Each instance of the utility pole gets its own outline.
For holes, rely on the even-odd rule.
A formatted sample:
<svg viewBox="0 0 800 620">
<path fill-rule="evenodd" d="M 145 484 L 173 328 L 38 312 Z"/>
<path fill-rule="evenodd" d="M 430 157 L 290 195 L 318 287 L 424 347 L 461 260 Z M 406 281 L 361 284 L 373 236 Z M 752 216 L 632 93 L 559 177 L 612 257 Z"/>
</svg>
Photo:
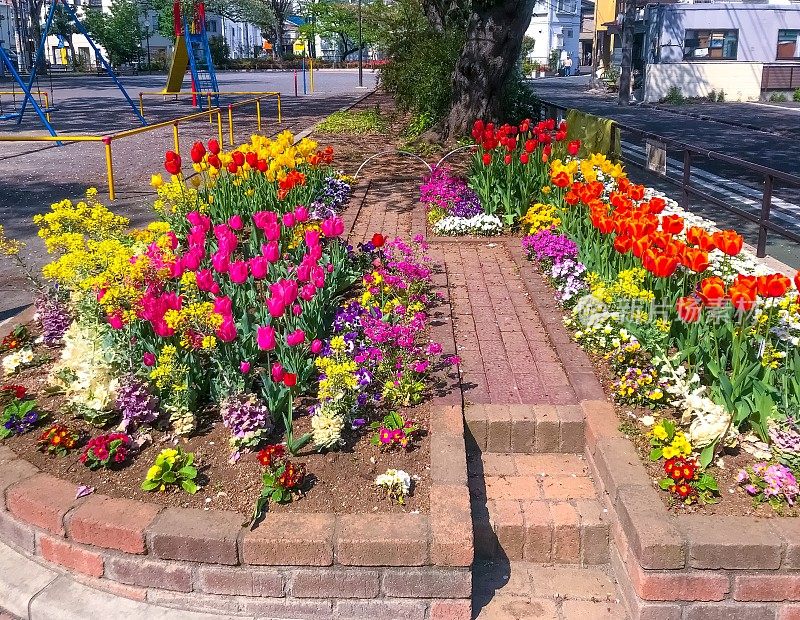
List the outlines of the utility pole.
<svg viewBox="0 0 800 620">
<path fill-rule="evenodd" d="M 633 52 L 634 28 L 634 24 L 636 16 L 636 7 L 635 0 L 625 0 L 625 11 L 623 19 L 622 38 L 622 63 L 620 81 L 618 105 L 629 105 L 631 96 L 632 84 Z"/>
<path fill-rule="evenodd" d="M 358 21 L 359 53 L 359 87 L 363 87 L 363 42 L 362 19 L 362 0 L 358 0 Z"/>
</svg>

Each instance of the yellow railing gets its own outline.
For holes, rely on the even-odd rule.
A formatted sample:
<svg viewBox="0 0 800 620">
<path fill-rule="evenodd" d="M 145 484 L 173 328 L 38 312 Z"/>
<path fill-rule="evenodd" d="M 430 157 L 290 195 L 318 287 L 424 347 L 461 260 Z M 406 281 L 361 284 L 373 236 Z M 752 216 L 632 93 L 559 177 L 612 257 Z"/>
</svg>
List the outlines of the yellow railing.
<svg viewBox="0 0 800 620">
<path fill-rule="evenodd" d="M 151 131 L 171 126 L 173 130 L 173 146 L 176 153 L 180 154 L 180 146 L 179 125 L 182 123 L 216 115 L 217 127 L 217 138 L 220 145 L 224 144 L 223 133 L 222 108 L 216 107 L 159 123 L 148 125 L 103 136 L 83 135 L 42 136 L 26 134 L 0 135 L 0 142 L 102 142 L 104 146 L 108 187 L 109 199 L 114 200 L 116 196 L 112 146 L 114 141 Z M 262 129 L 261 106 L 261 96 L 227 105 L 228 119 L 228 133 L 230 145 L 234 145 L 234 122 L 233 109 L 255 103 L 258 131 Z M 278 94 L 278 114 L 280 123 L 280 99 Z M 278 93 L 269 93 L 264 96 L 270 96 Z"/>
<path fill-rule="evenodd" d="M 50 98 L 48 92 L 36 91 L 35 95 L 39 97 L 39 102 L 44 98 L 44 111 L 48 122 L 50 122 Z M 23 92 L 10 90 L 0 90 L 0 97 L 5 96 L 19 97 L 23 99 L 25 96 Z M 33 97 L 34 93 L 32 92 L 31 96 Z"/>
<path fill-rule="evenodd" d="M 209 111 L 212 107 L 211 101 L 213 97 L 224 96 L 233 96 L 238 97 L 243 96 L 263 98 L 275 97 L 277 102 L 277 111 L 278 123 L 282 123 L 281 98 L 279 91 L 214 91 L 210 92 L 190 91 L 169 92 L 155 91 L 143 91 L 139 93 L 139 109 L 142 116 L 145 116 L 144 103 L 144 97 L 162 97 L 164 98 L 172 96 L 176 98 L 180 96 L 201 96 L 207 98 L 207 104 Z"/>
</svg>

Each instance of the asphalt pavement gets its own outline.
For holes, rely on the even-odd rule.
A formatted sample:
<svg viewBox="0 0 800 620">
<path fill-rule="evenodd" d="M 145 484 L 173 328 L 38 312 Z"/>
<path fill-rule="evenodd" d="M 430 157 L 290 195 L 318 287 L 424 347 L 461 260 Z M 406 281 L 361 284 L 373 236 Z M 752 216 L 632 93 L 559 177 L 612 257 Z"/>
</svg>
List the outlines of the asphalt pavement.
<svg viewBox="0 0 800 620">
<path fill-rule="evenodd" d="M 53 202 L 66 198 L 79 200 L 89 186 L 97 187 L 102 200 L 108 205 L 105 159 L 102 142 L 69 143 L 64 146 L 27 142 L 0 142 L 0 224 L 5 226 L 7 234 L 27 243 L 26 256 L 36 267 L 48 260 L 31 219 L 33 215 L 46 211 Z M 298 96 L 294 96 L 294 72 L 221 72 L 218 77 L 221 91 L 276 91 L 281 93 L 283 123 L 277 124 L 277 109 L 274 99 L 262 103 L 262 134 L 273 135 L 285 129 L 298 133 L 335 111 L 354 102 L 375 87 L 377 75 L 371 71 L 364 71 L 364 88 L 359 88 L 357 70 L 321 70 L 315 73 L 314 94 L 310 93 L 310 75 L 306 76 L 308 94 L 303 95 L 302 74 L 298 74 Z M 52 80 L 54 101 L 58 109 L 52 113 L 52 122 L 60 135 L 77 134 L 103 135 L 141 126 L 122 94 L 107 76 L 59 76 Z M 172 127 L 165 127 L 120 140 L 112 145 L 117 197 L 112 206 L 114 211 L 131 218 L 133 225 L 141 225 L 152 219 L 151 205 L 155 193 L 149 186 L 150 174 L 163 171 L 164 152 L 173 148 Z M 25 280 L 0 256 L 0 321 L 28 303 L 31 295 L 25 288 Z M 189 98 L 153 97 L 145 99 L 145 117 L 151 124 L 194 112 Z M 180 126 L 181 153 L 188 158 L 188 147 L 195 139 L 207 140 L 217 135 L 217 127 L 203 118 Z M 137 105 L 139 92 L 162 90 L 165 80 L 165 75 L 139 75 L 120 78 Z M 247 140 L 256 129 L 255 107 L 250 106 L 234 109 L 235 140 L 237 144 Z M 15 132 L 45 135 L 35 115 L 30 109 L 20 128 L 12 121 L 0 121 L 0 136 Z M 43 77 L 38 85 L 43 89 L 50 87 L 49 79 Z M 0 90 L 7 90 L 10 84 L 0 82 Z M 223 99 L 220 104 L 225 105 L 234 99 Z M 223 119 L 225 132 L 227 141 L 227 120 Z"/>
</svg>

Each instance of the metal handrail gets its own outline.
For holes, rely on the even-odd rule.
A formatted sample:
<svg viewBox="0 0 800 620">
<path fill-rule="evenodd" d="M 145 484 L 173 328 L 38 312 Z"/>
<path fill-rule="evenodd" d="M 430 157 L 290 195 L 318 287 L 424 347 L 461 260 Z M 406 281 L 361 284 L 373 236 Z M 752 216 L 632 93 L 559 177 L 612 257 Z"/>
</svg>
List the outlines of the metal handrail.
<svg viewBox="0 0 800 620">
<path fill-rule="evenodd" d="M 639 137 L 656 140 L 672 150 L 679 150 L 683 152 L 683 173 L 680 180 L 665 175 L 663 179 L 682 188 L 682 207 L 689 210 L 690 196 L 699 197 L 732 213 L 758 225 L 758 238 L 756 246 L 756 255 L 760 258 L 766 256 L 767 231 L 771 231 L 789 240 L 800 243 L 800 235 L 770 221 L 773 187 L 776 179 L 800 188 L 800 176 L 712 150 L 705 149 L 674 139 L 626 125 L 611 119 L 612 138 L 623 130 Z M 725 201 L 696 188 L 691 183 L 692 160 L 695 155 L 729 164 L 764 176 L 760 214 L 756 216 Z M 572 108 L 556 103 L 537 98 L 541 118 L 545 107 L 553 111 L 553 117 L 560 111 L 568 111 Z M 636 161 L 626 159 L 629 164 L 640 165 Z M 617 143 L 614 137 L 612 144 Z"/>
</svg>

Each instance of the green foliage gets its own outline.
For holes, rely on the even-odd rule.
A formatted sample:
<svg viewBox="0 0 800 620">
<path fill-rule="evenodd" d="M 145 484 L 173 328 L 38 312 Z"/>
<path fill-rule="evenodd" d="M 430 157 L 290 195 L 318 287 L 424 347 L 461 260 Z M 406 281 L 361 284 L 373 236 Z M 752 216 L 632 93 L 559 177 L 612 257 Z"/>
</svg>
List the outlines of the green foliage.
<svg viewBox="0 0 800 620">
<path fill-rule="evenodd" d="M 388 127 L 388 120 L 381 113 L 377 107 L 372 109 L 362 110 L 348 110 L 335 112 L 322 121 L 317 127 L 319 131 L 332 133 L 347 134 L 365 134 L 384 133 Z"/>
<path fill-rule="evenodd" d="M 209 37 L 209 47 L 213 64 L 218 68 L 226 67 L 230 59 L 230 49 L 228 44 L 222 36 L 217 35 Z"/>
<path fill-rule="evenodd" d="M 666 96 L 661 101 L 672 105 L 680 105 L 685 103 L 685 97 L 683 94 L 682 89 L 678 86 L 673 85 L 669 88 Z"/>
<path fill-rule="evenodd" d="M 130 0 L 113 0 L 109 13 L 91 9 L 87 11 L 83 21 L 84 25 L 96 42 L 105 48 L 111 65 L 115 67 L 134 61 L 139 57 L 142 35 L 137 4 Z"/>
<path fill-rule="evenodd" d="M 549 59 L 549 68 L 552 72 L 556 72 L 558 70 L 558 66 L 560 57 L 560 53 L 559 50 L 552 50 Z"/>
<path fill-rule="evenodd" d="M 779 103 L 786 102 L 788 99 L 785 93 L 779 92 L 775 92 L 770 95 L 769 100 L 771 102 Z"/>
<path fill-rule="evenodd" d="M 310 5 L 307 17 L 307 23 L 300 27 L 300 31 L 309 41 L 316 35 L 336 41 L 339 60 L 344 61 L 348 55 L 358 50 L 359 31 L 358 12 L 357 4 L 333 0 L 320 0 Z M 365 47 L 376 42 L 376 27 L 378 19 L 378 14 L 384 7 L 381 2 L 362 4 L 362 28 L 361 37 Z"/>
<path fill-rule="evenodd" d="M 504 121 L 518 125 L 524 118 L 536 118 L 538 112 L 533 91 L 531 85 L 526 81 L 520 68 L 514 68 L 502 92 L 501 101 L 501 113 Z"/>
<path fill-rule="evenodd" d="M 800 88 L 797 88 L 793 93 L 792 99 L 796 102 L 800 102 Z"/>
<path fill-rule="evenodd" d="M 186 493 L 193 494 L 197 492 L 198 487 L 195 481 L 198 475 L 197 469 L 193 466 L 194 460 L 194 454 L 185 452 L 180 447 L 173 449 L 165 449 L 157 456 L 153 466 L 148 471 L 146 477 L 141 486 L 144 491 L 165 491 L 167 487 L 180 486 Z"/>
<path fill-rule="evenodd" d="M 411 112 L 418 118 L 422 118 L 434 125 L 448 113 L 452 95 L 452 73 L 460 55 L 465 36 L 461 32 L 441 34 L 430 32 L 422 36 L 417 36 L 405 42 L 404 47 L 393 54 L 393 61 L 381 68 L 381 81 L 386 90 L 394 95 L 400 108 Z"/>
</svg>

